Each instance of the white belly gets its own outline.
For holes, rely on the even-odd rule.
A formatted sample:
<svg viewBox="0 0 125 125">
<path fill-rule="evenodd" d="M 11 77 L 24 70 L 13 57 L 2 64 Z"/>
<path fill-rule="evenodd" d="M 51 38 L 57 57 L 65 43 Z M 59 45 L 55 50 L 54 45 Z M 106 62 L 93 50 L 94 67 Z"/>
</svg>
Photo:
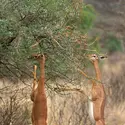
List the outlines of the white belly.
<svg viewBox="0 0 125 125">
<path fill-rule="evenodd" d="M 94 122 L 95 122 L 93 109 L 93 102 L 90 100 L 92 99 L 90 95 L 88 100 L 89 106 L 89 116 L 91 121 Z"/>
</svg>

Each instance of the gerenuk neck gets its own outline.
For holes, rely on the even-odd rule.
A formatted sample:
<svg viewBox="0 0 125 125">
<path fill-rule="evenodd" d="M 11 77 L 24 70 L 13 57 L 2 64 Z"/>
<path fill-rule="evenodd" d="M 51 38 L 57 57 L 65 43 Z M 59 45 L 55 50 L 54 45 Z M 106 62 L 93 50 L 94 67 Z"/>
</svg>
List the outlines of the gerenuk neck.
<svg viewBox="0 0 125 125">
<path fill-rule="evenodd" d="M 96 79 L 101 82 L 101 73 L 99 67 L 98 60 L 97 60 L 95 61 L 94 62 L 94 66 L 96 75 Z"/>
<path fill-rule="evenodd" d="M 40 77 L 38 87 L 38 92 L 43 93 L 44 93 L 45 89 L 45 57 L 43 56 L 41 60 L 40 58 Z"/>
</svg>

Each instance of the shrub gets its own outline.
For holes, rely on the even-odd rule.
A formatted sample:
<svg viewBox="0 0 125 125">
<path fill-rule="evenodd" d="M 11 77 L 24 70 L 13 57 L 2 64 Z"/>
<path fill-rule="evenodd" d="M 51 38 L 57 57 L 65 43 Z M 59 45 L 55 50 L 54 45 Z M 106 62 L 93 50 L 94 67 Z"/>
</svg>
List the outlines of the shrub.
<svg viewBox="0 0 125 125">
<path fill-rule="evenodd" d="M 112 53 L 117 51 L 121 51 L 122 52 L 123 51 L 122 42 L 122 41 L 115 36 L 111 35 L 109 36 L 108 37 L 106 41 L 105 46 L 109 53 Z"/>
</svg>

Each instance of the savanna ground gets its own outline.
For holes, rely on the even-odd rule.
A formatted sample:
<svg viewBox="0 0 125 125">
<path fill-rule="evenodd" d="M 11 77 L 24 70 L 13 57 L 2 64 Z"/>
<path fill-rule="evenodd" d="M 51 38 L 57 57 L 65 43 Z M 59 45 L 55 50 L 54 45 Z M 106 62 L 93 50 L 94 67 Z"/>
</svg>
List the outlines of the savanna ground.
<svg viewBox="0 0 125 125">
<path fill-rule="evenodd" d="M 88 114 L 87 96 L 86 96 L 89 90 L 88 81 L 83 78 L 82 79 L 78 81 L 73 81 L 75 82 L 79 82 L 79 84 L 77 84 L 78 88 L 79 88 L 85 92 L 81 93 L 77 91 L 68 91 L 64 92 L 60 91 L 56 91 L 56 89 L 52 89 L 53 87 L 49 86 L 51 87 L 46 86 L 48 103 L 48 125 L 94 125 L 90 120 Z M 103 81 L 105 88 L 107 97 L 105 113 L 105 117 L 106 125 L 124 125 L 125 123 L 124 115 L 125 113 L 125 81 L 124 83 L 125 77 L 125 70 L 124 72 L 125 65 L 125 61 L 124 63 L 125 58 L 124 54 L 120 53 L 114 53 L 107 58 L 109 59 L 104 60 L 101 68 Z M 4 78 L 0 80 L 0 121 L 1 125 L 31 125 L 31 114 L 32 102 L 30 101 L 30 97 L 32 80 L 33 79 L 21 81 L 10 81 Z M 66 86 L 68 82 L 69 81 L 59 79 L 56 79 L 56 81 L 51 81 L 51 82 L 64 84 L 62 85 Z M 74 83 L 70 83 L 70 88 L 73 88 Z M 88 74 L 92 74 L 94 73 L 90 73 L 91 69 L 88 69 Z"/>
</svg>

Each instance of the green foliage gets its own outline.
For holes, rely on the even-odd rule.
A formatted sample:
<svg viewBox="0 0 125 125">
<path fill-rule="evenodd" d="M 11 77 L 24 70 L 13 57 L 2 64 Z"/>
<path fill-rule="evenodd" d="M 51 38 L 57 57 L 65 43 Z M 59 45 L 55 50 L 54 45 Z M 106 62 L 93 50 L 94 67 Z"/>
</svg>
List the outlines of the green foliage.
<svg viewBox="0 0 125 125">
<path fill-rule="evenodd" d="M 94 9 L 91 5 L 84 5 L 83 8 L 83 10 L 80 15 L 81 21 L 81 23 L 80 23 L 83 30 L 87 31 L 91 28 L 92 28 L 94 20 L 95 20 L 96 14 L 95 10 Z"/>
<path fill-rule="evenodd" d="M 117 51 L 121 51 L 122 52 L 123 51 L 122 42 L 121 40 L 120 40 L 116 37 L 112 35 L 110 35 L 107 39 L 105 45 L 106 50 L 107 49 L 109 53 L 112 53 Z"/>
<path fill-rule="evenodd" d="M 2 0 L 0 4 L 0 50 L 1 48 L 0 55 L 0 65 L 1 71 L 0 71 L 0 76 L 9 76 L 12 78 L 15 74 L 17 78 L 26 77 L 31 74 L 30 72 L 34 63 L 37 64 L 37 61 L 30 59 L 31 55 L 35 53 L 46 53 L 48 57 L 46 64 L 46 70 L 47 78 L 63 77 L 77 67 L 83 67 L 85 63 L 85 57 L 83 56 L 88 50 L 84 49 L 85 39 L 82 39 L 81 36 L 84 36 L 87 32 L 92 26 L 95 16 L 95 12 L 91 5 L 85 5 L 80 3 L 80 7 L 82 7 L 82 12 L 80 8 L 75 9 L 71 1 L 67 0 L 49 0 L 51 1 L 45 0 L 14 0 L 16 1 L 10 0 L 5 0 L 7 1 Z M 38 42 L 38 44 L 36 47 L 32 47 L 32 46 Z M 4 72 L 1 72 L 3 69 L 4 69 Z M 77 42 L 80 41 L 80 43 Z"/>
</svg>

